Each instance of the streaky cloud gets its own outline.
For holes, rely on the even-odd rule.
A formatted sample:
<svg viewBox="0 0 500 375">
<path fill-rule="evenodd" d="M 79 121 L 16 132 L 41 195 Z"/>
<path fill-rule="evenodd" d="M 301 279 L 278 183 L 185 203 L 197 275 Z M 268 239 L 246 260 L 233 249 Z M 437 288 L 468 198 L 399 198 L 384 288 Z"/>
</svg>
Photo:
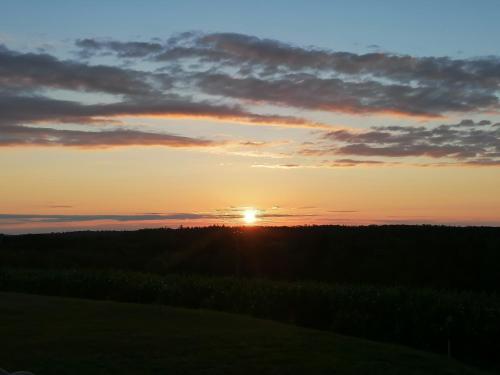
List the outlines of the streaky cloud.
<svg viewBox="0 0 500 375">
<path fill-rule="evenodd" d="M 104 148 L 124 146 L 156 146 L 175 147 L 179 148 L 184 147 L 212 147 L 223 144 L 222 143 L 199 138 L 194 138 L 170 134 L 146 132 L 128 129 L 123 129 L 91 131 L 67 130 L 48 128 L 21 126 L 2 126 L 0 136 L 0 147 L 25 146 L 57 146 L 85 148 Z"/>
<path fill-rule="evenodd" d="M 300 155 L 307 156 L 349 155 L 362 156 L 374 156 L 392 158 L 419 157 L 426 157 L 434 159 L 442 159 L 445 164 L 452 162 L 468 165 L 496 166 L 500 160 L 500 128 L 495 126 L 491 121 L 485 120 L 477 122 L 470 120 L 464 120 L 456 124 L 444 124 L 436 126 L 399 126 L 373 127 L 365 131 L 357 131 L 345 129 L 331 131 L 324 134 L 323 139 L 329 141 L 329 145 L 315 148 L 310 146 L 300 149 Z"/>
</svg>

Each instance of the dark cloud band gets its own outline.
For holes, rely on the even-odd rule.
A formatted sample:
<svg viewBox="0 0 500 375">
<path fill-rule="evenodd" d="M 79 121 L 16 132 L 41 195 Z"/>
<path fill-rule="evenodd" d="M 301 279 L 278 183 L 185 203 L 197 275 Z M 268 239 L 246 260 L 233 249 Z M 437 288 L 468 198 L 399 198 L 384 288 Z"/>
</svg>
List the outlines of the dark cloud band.
<svg viewBox="0 0 500 375">
<path fill-rule="evenodd" d="M 182 80 L 191 80 L 200 89 L 211 94 L 247 100 L 254 100 L 296 107 L 353 113 L 368 113 L 391 112 L 412 116 L 423 116 L 436 117 L 447 112 L 459 112 L 480 111 L 499 107 L 498 95 L 500 84 L 500 57 L 488 57 L 463 60 L 444 57 L 417 57 L 376 52 L 377 53 L 358 54 L 314 48 L 305 48 L 271 39 L 263 39 L 248 35 L 231 33 L 208 34 L 189 32 L 175 36 L 162 43 L 115 42 L 87 39 L 76 43 L 86 54 L 111 53 L 121 57 L 125 56 L 143 58 L 169 65 L 174 64 L 178 70 L 184 61 L 199 67 L 191 76 L 184 70 Z"/>
</svg>

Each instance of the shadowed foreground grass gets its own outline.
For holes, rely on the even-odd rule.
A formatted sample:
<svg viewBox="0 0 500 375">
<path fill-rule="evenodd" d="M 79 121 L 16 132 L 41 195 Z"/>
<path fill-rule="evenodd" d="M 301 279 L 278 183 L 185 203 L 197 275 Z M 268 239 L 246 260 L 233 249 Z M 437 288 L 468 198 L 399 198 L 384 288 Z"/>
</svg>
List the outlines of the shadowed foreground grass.
<svg viewBox="0 0 500 375">
<path fill-rule="evenodd" d="M 0 292 L 0 366 L 8 370 L 30 370 L 37 375 L 164 374 L 403 374 L 484 374 L 446 358 L 398 346 L 382 344 L 284 324 L 226 313 L 165 307 L 164 306 L 95 301 Z"/>
</svg>

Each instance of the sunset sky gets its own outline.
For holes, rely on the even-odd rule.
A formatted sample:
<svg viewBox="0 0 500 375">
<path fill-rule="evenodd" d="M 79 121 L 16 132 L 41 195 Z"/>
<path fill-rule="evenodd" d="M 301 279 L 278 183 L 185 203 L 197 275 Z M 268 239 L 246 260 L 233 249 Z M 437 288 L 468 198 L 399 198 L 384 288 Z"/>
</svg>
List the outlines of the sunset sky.
<svg viewBox="0 0 500 375">
<path fill-rule="evenodd" d="M 2 0 L 0 8 L 0 234 L 72 230 L 245 224 L 243 212 L 255 212 L 258 225 L 419 223 L 465 225 L 500 225 L 500 1 L 251 1 L 46 1 Z"/>
</svg>

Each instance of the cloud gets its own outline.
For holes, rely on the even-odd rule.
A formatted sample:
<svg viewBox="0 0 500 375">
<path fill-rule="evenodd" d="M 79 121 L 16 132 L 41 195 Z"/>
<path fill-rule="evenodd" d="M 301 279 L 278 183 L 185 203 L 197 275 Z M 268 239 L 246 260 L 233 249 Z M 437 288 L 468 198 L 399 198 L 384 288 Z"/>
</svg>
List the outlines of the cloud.
<svg viewBox="0 0 500 375">
<path fill-rule="evenodd" d="M 205 147 L 214 141 L 161 133 L 151 133 L 123 128 L 127 117 L 154 117 L 170 119 L 197 119 L 251 125 L 306 128 L 329 131 L 324 139 L 329 145 L 309 145 L 300 151 L 303 156 L 335 155 L 338 159 L 329 162 L 336 166 L 368 164 L 370 157 L 398 158 L 411 157 L 446 158 L 472 165 L 494 165 L 498 159 L 498 124 L 465 120 L 457 124 L 426 128 L 416 126 L 376 128 L 361 132 L 349 130 L 333 130 L 332 126 L 306 118 L 278 113 L 263 114 L 250 109 L 254 105 L 357 114 L 392 114 L 433 118 L 445 117 L 449 112 L 470 113 L 489 111 L 499 112 L 500 57 L 486 57 L 466 60 L 443 57 L 416 57 L 379 52 L 360 54 L 297 46 L 279 41 L 232 33 L 201 33 L 189 32 L 175 35 L 163 41 L 120 41 L 105 39 L 80 39 L 75 42 L 80 52 L 80 60 L 63 60 L 45 53 L 21 53 L 0 46 L 0 143 L 4 146 L 32 145 L 94 147 L 106 147 L 130 145 L 161 145 L 175 147 Z M 58 89 L 69 90 L 76 93 L 91 92 L 96 102 L 88 105 L 78 100 L 54 99 L 53 91 Z M 92 124 L 99 131 L 69 130 L 61 124 Z M 97 103 L 102 93 L 114 95 L 115 102 Z M 94 63 L 93 56 L 106 56 L 107 65 Z M 136 62 L 135 69 L 123 67 L 131 60 Z M 262 155 L 280 155 L 276 153 L 252 153 Z"/>
<path fill-rule="evenodd" d="M 115 94 L 147 96 L 156 93 L 161 89 L 168 89 L 172 84 L 167 74 L 143 72 L 112 66 L 99 65 L 93 66 L 74 61 L 62 61 L 50 55 L 42 53 L 19 53 L 0 46 L 0 86 L 5 89 L 11 88 L 31 90 L 45 87 L 71 90 L 101 92 Z"/>
<path fill-rule="evenodd" d="M 330 142 L 329 146 L 317 148 L 303 148 L 299 153 L 305 156 L 344 155 L 367 156 L 375 156 L 392 158 L 417 157 L 427 157 L 435 159 L 447 158 L 454 162 L 472 165 L 496 165 L 500 160 L 500 129 L 489 121 L 483 121 L 475 122 L 471 120 L 464 120 L 457 124 L 424 127 L 420 126 L 397 126 L 373 127 L 368 131 L 338 130 L 325 133 L 322 138 Z"/>
<path fill-rule="evenodd" d="M 163 54 L 155 57 L 159 59 L 177 59 L 181 56 L 193 58 L 198 57 L 204 61 L 249 64 L 254 68 L 261 67 L 285 67 L 289 71 L 301 71 L 305 70 L 320 71 L 332 71 L 347 75 L 367 75 L 407 83 L 414 81 L 421 83 L 441 82 L 454 83 L 458 87 L 465 84 L 470 84 L 483 87 L 496 87 L 500 81 L 500 57 L 488 57 L 466 60 L 458 60 L 445 57 L 416 57 L 384 53 L 376 53 L 358 54 L 346 52 L 338 52 L 310 47 L 305 48 L 271 39 L 264 39 L 249 35 L 233 33 L 215 33 L 211 34 L 193 33 L 185 33 L 169 41 Z"/>
<path fill-rule="evenodd" d="M 210 215 L 191 213 L 173 213 L 169 214 L 141 214 L 119 215 L 85 215 L 35 214 L 0 214 L 0 220 L 8 220 L 20 223 L 24 222 L 51 223 L 79 222 L 107 220 L 123 222 L 130 221 L 142 221 L 165 220 L 194 220 L 208 218 L 212 216 Z"/>
<path fill-rule="evenodd" d="M 310 109 L 363 114 L 370 113 L 392 113 L 414 116 L 438 117 L 450 112 L 484 111 L 499 108 L 500 57 L 493 56 L 470 59 L 454 59 L 447 57 L 418 57 L 379 52 L 359 54 L 308 47 L 301 47 L 275 40 L 234 33 L 204 33 L 188 32 L 174 36 L 163 43 L 109 42 L 87 40 L 86 45 L 78 44 L 86 52 L 105 51 L 121 56 L 127 54 L 172 66 L 182 73 L 182 80 L 190 81 L 206 93 L 228 97 Z M 189 69 L 188 64 L 197 68 Z"/>
<path fill-rule="evenodd" d="M 492 159 L 482 158 L 484 159 L 470 160 L 466 161 L 462 164 L 464 165 L 477 166 L 500 166 L 500 160 L 496 159 Z"/>
<path fill-rule="evenodd" d="M 318 166 L 310 165 L 303 165 L 296 163 L 290 163 L 286 164 L 254 164 L 250 167 L 255 168 L 276 169 L 292 169 L 311 168 L 315 168 Z"/>
<path fill-rule="evenodd" d="M 85 148 L 105 148 L 121 146 L 155 146 L 178 147 L 210 147 L 221 145 L 221 143 L 209 140 L 162 133 L 153 133 L 127 129 L 104 130 L 98 131 L 89 131 L 67 130 L 48 128 L 21 126 L 2 126 L 0 134 L 0 147 L 17 146 L 59 146 Z"/>
<path fill-rule="evenodd" d="M 97 104 L 85 105 L 78 102 L 54 99 L 36 95 L 17 95 L 11 92 L 0 92 L 0 113 L 2 113 L 0 124 L 49 122 L 62 123 L 79 123 L 112 122 L 115 117 L 140 116 L 144 117 L 151 116 L 170 118 L 204 118 L 223 121 L 233 121 L 241 123 L 257 125 L 271 125 L 295 127 L 307 127 L 323 129 L 328 129 L 331 127 L 292 116 L 253 114 L 236 105 L 213 104 L 207 101 L 201 101 L 195 102 L 190 99 L 173 95 L 168 97 L 144 100 L 133 100 L 107 104 Z"/>
<path fill-rule="evenodd" d="M 111 40 L 100 40 L 87 38 L 85 39 L 78 39 L 75 43 L 76 46 L 80 48 L 80 56 L 85 57 L 89 57 L 98 54 L 108 54 L 112 52 L 116 54 L 118 57 L 125 58 L 135 58 L 144 57 L 153 54 L 163 52 L 163 47 L 160 43 L 152 42 L 122 42 Z"/>
<path fill-rule="evenodd" d="M 79 102 L 59 100 L 38 96 L 22 96 L 0 91 L 0 147 L 27 146 L 68 146 L 84 148 L 128 146 L 203 147 L 214 146 L 221 143 L 204 139 L 161 133 L 152 133 L 115 126 L 112 130 L 91 131 L 59 129 L 57 125 L 63 123 L 90 124 L 116 124 L 115 118 L 123 116 L 158 116 L 168 118 L 194 118 L 199 117 L 241 122 L 258 125 L 274 124 L 278 125 L 306 127 L 308 123 L 299 119 L 285 116 L 270 116 L 250 114 L 237 107 L 217 105 L 205 102 L 192 102 L 179 98 L 165 99 L 161 101 L 134 101 L 106 104 L 83 105 Z M 251 141 L 243 141 L 238 144 L 244 146 L 259 145 Z M 50 126 L 41 127 L 42 123 Z"/>
<path fill-rule="evenodd" d="M 285 122 L 289 127 L 289 119 L 293 122 L 294 118 L 285 116 L 252 115 L 235 106 L 216 105 L 206 102 L 193 102 L 176 97 L 159 101 L 132 101 L 108 104 L 99 104 L 85 105 L 78 102 L 53 99 L 41 96 L 22 96 L 0 91 L 0 147 L 31 146 L 56 146 L 77 147 L 85 149 L 131 146 L 200 147 L 215 147 L 221 146 L 262 148 L 282 144 L 283 141 L 268 142 L 248 140 L 216 141 L 158 132 L 156 133 L 126 128 L 115 118 L 129 116 L 157 116 L 167 118 L 214 118 L 229 121 L 234 120 L 251 124 L 264 124 Z M 268 157 L 287 157 L 288 155 L 275 153 L 221 150 L 243 156 Z M 67 123 L 84 124 L 112 124 L 103 130 L 100 126 L 94 126 L 95 130 L 88 130 L 84 127 L 80 130 L 62 128 L 58 125 Z M 297 120 L 297 126 L 304 126 L 301 121 Z"/>
<path fill-rule="evenodd" d="M 306 169 L 329 168 L 345 167 L 366 166 L 378 166 L 394 164 L 378 160 L 368 160 L 346 159 L 338 159 L 334 160 L 325 160 L 319 163 L 313 164 L 301 164 L 297 163 L 281 164 L 255 164 L 251 166 L 254 168 L 279 169 Z"/>
<path fill-rule="evenodd" d="M 363 166 L 384 165 L 389 163 L 383 161 L 377 160 L 369 160 L 349 159 L 335 159 L 337 160 L 330 161 L 326 161 L 322 163 L 323 166 L 332 167 L 344 167 Z"/>
<path fill-rule="evenodd" d="M 142 71 L 107 65 L 90 65 L 82 62 L 67 60 L 60 60 L 53 56 L 43 53 L 19 53 L 0 46 L 0 119 L 0 124 L 22 124 L 42 122 L 63 123 L 68 122 L 77 123 L 114 122 L 114 117 L 127 116 L 159 116 L 163 117 L 209 119 L 215 121 L 224 121 L 255 125 L 326 128 L 323 124 L 292 116 L 258 114 L 250 112 L 238 104 L 223 104 L 205 100 L 195 100 L 189 96 L 181 96 L 173 91 L 174 79 L 165 73 Z M 44 95 L 54 89 L 61 89 L 79 92 L 92 92 L 118 95 L 116 102 L 107 104 L 83 104 L 79 102 L 53 99 Z M 131 48 L 143 48 L 136 44 L 132 44 Z"/>
<path fill-rule="evenodd" d="M 388 85 L 373 81 L 363 82 L 348 82 L 338 78 L 320 78 L 310 75 L 289 75 L 280 79 L 261 79 L 252 77 L 242 78 L 235 78 L 225 74 L 197 74 L 195 82 L 205 93 L 263 103 L 308 109 L 357 114 L 382 113 L 426 117 L 440 117 L 442 113 L 449 111 L 465 112 L 493 106 L 498 103 L 498 99 L 493 93 L 479 93 L 475 91 L 462 91 L 444 87 L 439 88 L 427 87 L 414 88 L 406 85 Z"/>
<path fill-rule="evenodd" d="M 43 223 L 72 223 L 102 221 L 129 222 L 142 221 L 168 221 L 191 220 L 216 219 L 241 219 L 243 210 L 238 210 L 234 212 L 228 211 L 224 211 L 213 213 L 153 213 L 131 214 L 88 214 L 84 215 L 72 214 L 0 214 L 0 224 L 4 224 Z M 263 219 L 268 218 L 294 217 L 315 216 L 311 214 L 271 213 L 267 213 L 264 211 L 259 211 L 258 217 Z"/>
</svg>

